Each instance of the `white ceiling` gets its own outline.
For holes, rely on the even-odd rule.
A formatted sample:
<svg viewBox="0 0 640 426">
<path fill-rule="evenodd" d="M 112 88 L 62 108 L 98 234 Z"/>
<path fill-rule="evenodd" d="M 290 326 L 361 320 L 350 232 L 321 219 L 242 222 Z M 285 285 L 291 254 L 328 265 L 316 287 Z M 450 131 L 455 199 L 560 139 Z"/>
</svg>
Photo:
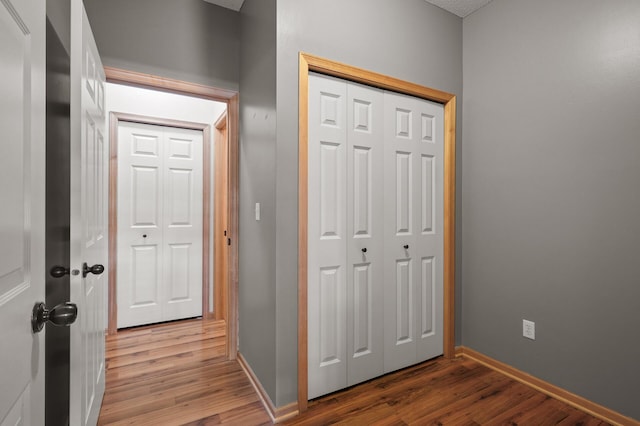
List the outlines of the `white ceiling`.
<svg viewBox="0 0 640 426">
<path fill-rule="evenodd" d="M 490 2 L 492 0 L 424 0 L 450 12 L 458 16 L 463 18 L 473 12 Z M 210 3 L 214 4 L 237 11 L 239 11 L 243 4 L 244 0 L 204 0 Z"/>
<path fill-rule="evenodd" d="M 244 0 L 204 0 L 210 3 L 214 4 L 230 9 L 237 11 L 239 11 L 243 4 Z"/>
<path fill-rule="evenodd" d="M 484 6 L 492 0 L 424 0 L 450 12 L 462 18 L 463 18 Z"/>
</svg>

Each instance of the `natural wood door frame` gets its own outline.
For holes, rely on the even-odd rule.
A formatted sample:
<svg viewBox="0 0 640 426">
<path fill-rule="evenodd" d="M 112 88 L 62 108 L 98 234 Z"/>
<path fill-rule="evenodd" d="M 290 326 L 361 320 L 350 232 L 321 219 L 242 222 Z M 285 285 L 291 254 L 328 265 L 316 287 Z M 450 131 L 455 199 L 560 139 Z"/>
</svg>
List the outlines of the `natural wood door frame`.
<svg viewBox="0 0 640 426">
<path fill-rule="evenodd" d="M 228 160 L 228 233 L 231 243 L 228 247 L 227 312 L 227 349 L 229 359 L 236 359 L 237 354 L 238 314 L 237 298 L 238 288 L 238 161 L 239 95 L 237 91 L 223 89 L 146 74 L 104 66 L 107 82 L 131 85 L 223 102 L 227 104 Z M 110 253 L 109 280 L 115 279 L 112 269 L 112 257 Z M 109 323 L 109 334 L 116 332 Z M 109 298 L 116 297 L 111 292 Z M 116 200 L 110 199 L 110 204 Z M 212 117 L 213 121 L 218 117 Z"/>
<path fill-rule="evenodd" d="M 109 149 L 109 207 L 108 211 L 109 221 L 109 273 L 108 328 L 109 334 L 115 334 L 117 329 L 117 225 L 118 207 L 117 203 L 118 167 L 118 130 L 121 122 L 137 123 L 201 131 L 203 136 L 202 166 L 203 174 L 203 182 L 202 199 L 203 203 L 202 216 L 203 221 L 202 242 L 202 318 L 208 318 L 210 310 L 209 302 L 210 248 L 210 218 L 211 180 L 211 126 L 207 124 L 159 118 L 116 112 L 110 112 Z"/>
<path fill-rule="evenodd" d="M 228 244 L 227 240 L 228 210 L 228 138 L 227 115 L 226 110 L 214 124 L 214 172 L 215 176 L 214 203 L 214 251 L 216 255 L 214 261 L 214 292 L 216 296 L 214 302 L 215 306 L 214 311 L 216 320 L 226 320 L 228 316 L 228 296 L 225 282 L 228 275 Z"/>
<path fill-rule="evenodd" d="M 444 315 L 443 325 L 444 357 L 451 358 L 455 357 L 454 336 L 455 252 L 455 178 L 456 96 L 452 94 L 419 85 L 301 52 L 299 56 L 299 187 L 298 271 L 298 410 L 306 410 L 308 398 L 308 352 L 307 329 L 307 258 L 308 236 L 307 232 L 308 220 L 308 77 L 310 71 L 316 72 L 379 88 L 409 95 L 443 104 L 444 108 L 444 273 L 443 281 Z"/>
</svg>

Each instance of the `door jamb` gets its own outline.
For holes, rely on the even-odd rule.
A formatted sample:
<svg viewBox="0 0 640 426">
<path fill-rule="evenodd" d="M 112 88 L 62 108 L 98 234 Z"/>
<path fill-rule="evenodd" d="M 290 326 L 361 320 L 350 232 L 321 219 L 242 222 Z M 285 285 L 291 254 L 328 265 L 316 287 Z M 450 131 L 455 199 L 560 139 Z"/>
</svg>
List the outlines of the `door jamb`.
<svg viewBox="0 0 640 426">
<path fill-rule="evenodd" d="M 216 295 L 214 312 L 216 320 L 227 320 L 228 314 L 228 290 L 224 283 L 224 277 L 228 276 L 228 233 L 227 229 L 228 221 L 228 116 L 225 110 L 214 124 L 214 172 L 215 176 L 214 203 L 214 240 L 213 249 L 216 254 L 214 261 L 214 294 Z"/>
<path fill-rule="evenodd" d="M 227 342 L 227 357 L 232 360 L 237 358 L 238 310 L 237 302 L 238 284 L 238 156 L 239 95 L 237 91 L 224 89 L 126 70 L 110 67 L 104 67 L 107 82 L 118 83 L 174 93 L 226 103 L 228 122 L 227 128 L 228 134 L 228 236 L 230 240 L 228 259 L 227 293 L 228 297 L 227 306 L 226 336 Z M 110 238 L 109 280 L 116 280 L 113 273 L 114 268 L 111 243 Z M 115 333 L 117 326 L 109 321 L 109 334 Z M 110 291 L 109 298 L 117 296 Z M 110 205 L 114 200 L 110 198 Z M 109 223 L 110 230 L 113 224 Z"/>
<path fill-rule="evenodd" d="M 456 95 L 422 86 L 384 75 L 301 52 L 299 56 L 299 137 L 298 230 L 298 408 L 300 412 L 306 410 L 308 402 L 307 282 L 308 212 L 308 80 L 309 72 L 316 72 L 379 88 L 409 95 L 443 104 L 444 108 L 444 245 L 443 307 L 444 311 L 443 326 L 443 351 L 446 358 L 455 358 L 454 324 L 455 266 L 455 177 L 456 157 L 455 153 L 456 131 Z"/>
</svg>

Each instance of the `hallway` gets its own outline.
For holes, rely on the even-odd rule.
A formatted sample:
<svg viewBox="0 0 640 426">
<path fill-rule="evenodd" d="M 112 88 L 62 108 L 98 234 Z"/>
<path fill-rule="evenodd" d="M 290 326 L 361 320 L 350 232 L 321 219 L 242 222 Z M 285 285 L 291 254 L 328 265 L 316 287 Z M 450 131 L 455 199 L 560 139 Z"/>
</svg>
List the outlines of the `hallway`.
<svg viewBox="0 0 640 426">
<path fill-rule="evenodd" d="M 141 425 L 216 424 L 271 424 L 270 419 L 245 374 L 236 361 L 225 361 L 226 341 L 224 321 L 212 321 L 196 319 L 128 329 L 107 337 L 106 350 L 106 389 L 98 425 L 136 424 Z"/>
</svg>

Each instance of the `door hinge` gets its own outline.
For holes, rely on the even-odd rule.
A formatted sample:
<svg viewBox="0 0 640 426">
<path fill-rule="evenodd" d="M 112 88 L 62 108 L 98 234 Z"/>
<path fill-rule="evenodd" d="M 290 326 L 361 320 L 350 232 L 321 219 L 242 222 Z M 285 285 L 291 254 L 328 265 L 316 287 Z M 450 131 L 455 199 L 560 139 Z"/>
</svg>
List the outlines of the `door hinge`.
<svg viewBox="0 0 640 426">
<path fill-rule="evenodd" d="M 228 246 L 232 245 L 231 244 L 231 240 L 232 239 L 228 238 L 227 239 Z"/>
<path fill-rule="evenodd" d="M 227 230 L 224 230 L 224 236 L 227 236 Z"/>
</svg>

